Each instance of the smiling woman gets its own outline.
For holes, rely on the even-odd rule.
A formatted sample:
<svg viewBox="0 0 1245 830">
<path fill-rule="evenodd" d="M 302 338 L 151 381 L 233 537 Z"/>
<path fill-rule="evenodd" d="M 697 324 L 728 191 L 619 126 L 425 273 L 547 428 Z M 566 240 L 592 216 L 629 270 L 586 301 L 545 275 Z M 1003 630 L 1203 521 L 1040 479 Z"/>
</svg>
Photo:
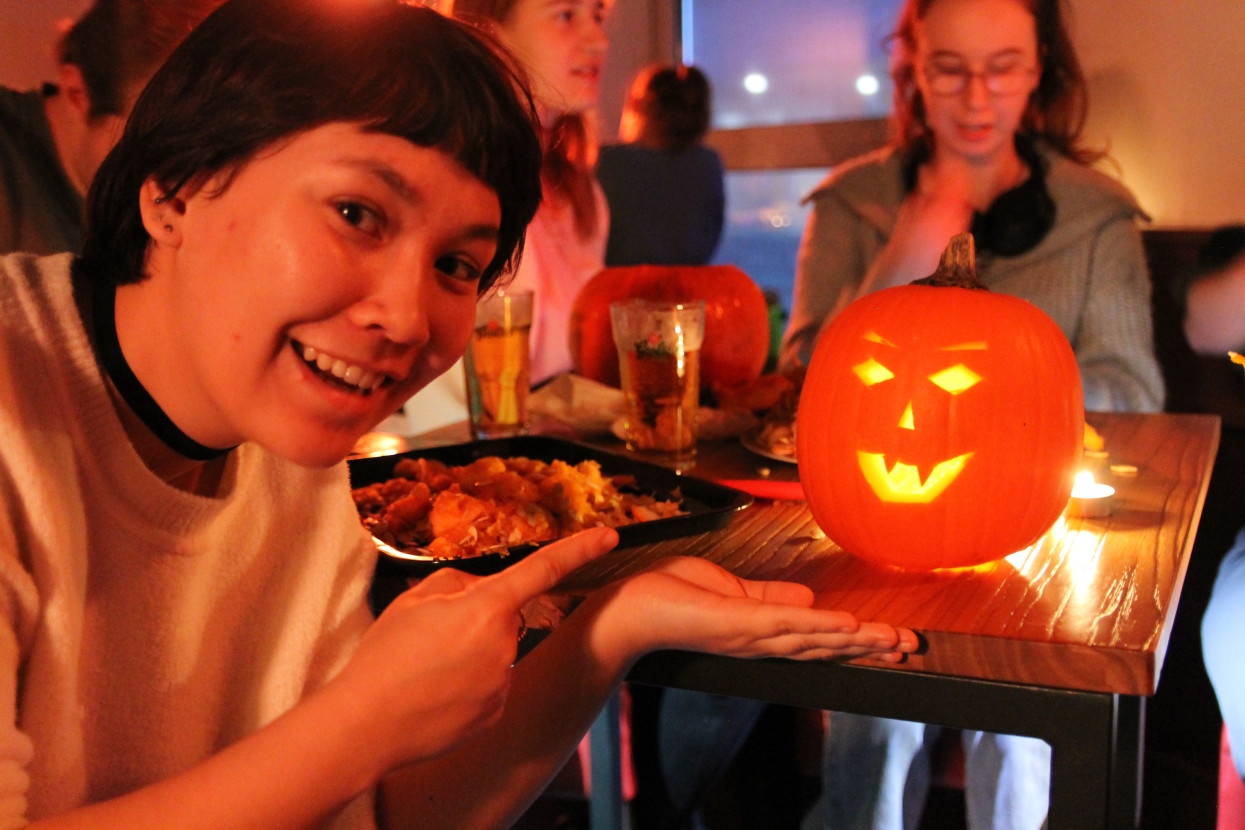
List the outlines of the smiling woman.
<svg viewBox="0 0 1245 830">
<path fill-rule="evenodd" d="M 163 828 L 174 812 L 183 828 L 499 827 L 519 814 L 568 756 L 633 661 L 657 648 L 814 658 L 875 653 L 894 661 L 917 645 L 914 634 L 817 608 L 800 585 L 750 583 L 699 560 L 666 562 L 591 597 L 516 666 L 520 609 L 618 541 L 615 531 L 599 527 L 552 543 L 498 574 L 477 578 L 448 568 L 428 577 L 373 618 L 366 597 L 378 554 L 353 507 L 344 456 L 390 408 L 457 357 L 469 333 L 475 297 L 511 270 L 540 199 L 540 147 L 535 109 L 505 50 L 471 27 L 401 1 L 229 0 L 186 39 L 141 95 L 122 137 L 94 180 L 83 256 L 0 258 L 0 394 L 7 403 L 0 438 L 0 596 L 0 783 L 0 826 Z"/>
<path fill-rule="evenodd" d="M 350 450 L 355 440 L 458 358 L 469 336 L 480 279 L 494 257 L 501 218 L 497 195 L 443 151 L 347 124 L 330 124 L 302 133 L 235 171 L 226 183 L 218 177 L 168 194 L 150 179 L 139 201 L 152 240 L 143 281 L 121 286 L 116 293 L 116 319 L 131 366 L 176 423 L 201 443 L 219 448 L 250 439 L 303 464 L 334 464 Z M 438 193 L 456 192 L 455 202 L 438 201 Z M 221 412 L 239 413 L 226 421 L 218 418 Z"/>
<path fill-rule="evenodd" d="M 485 114 L 483 129 L 497 134 L 502 151 L 487 151 L 451 113 L 459 93 L 430 75 L 427 61 L 407 59 L 411 69 L 391 78 L 380 73 L 410 45 L 388 36 L 376 48 L 391 54 L 358 70 L 349 39 L 337 39 L 334 27 L 357 24 L 342 8 L 330 26 L 311 18 L 299 25 L 306 47 L 281 42 L 274 51 L 261 37 L 238 37 L 224 44 L 233 61 L 216 70 L 211 85 L 190 85 L 184 66 L 202 58 L 188 49 L 146 90 L 149 105 L 137 114 L 120 150 L 108 159 L 110 183 L 90 204 L 92 226 L 117 230 L 95 236 L 83 253 L 93 270 L 127 286 L 116 293 L 120 323 L 143 319 L 143 340 L 122 331 L 122 341 L 145 382 L 171 400 L 169 414 L 194 441 L 209 447 L 232 447 L 258 427 L 288 449 L 300 442 L 304 460 L 331 464 L 358 428 L 373 426 L 454 361 L 466 342 L 471 303 L 508 265 L 534 208 L 530 161 L 539 153 L 530 130 L 517 132 L 498 103 L 515 88 L 463 63 L 464 82 L 482 81 L 471 108 Z M 321 412 L 315 429 L 292 430 L 267 416 L 281 407 L 314 402 Z M 280 67 L 308 64 L 307 86 L 323 91 L 320 108 L 309 110 Z M 218 418 L 228 396 L 249 402 L 248 425 Z M 187 370 L 208 381 L 199 400 L 167 394 L 184 385 Z M 435 196 L 446 188 L 462 191 L 469 208 L 453 216 Z M 235 273 L 232 296 L 220 280 L 206 289 L 194 272 Z M 221 271 L 224 253 L 248 257 L 237 271 Z M 357 383 L 332 380 L 370 376 L 376 387 L 360 397 Z M 278 144 L 282 137 L 335 121 L 339 124 Z M 370 325 L 369 336 L 347 335 L 346 315 L 356 318 L 354 331 Z M 423 312 L 441 302 L 458 313 L 430 317 Z M 314 48 L 332 57 L 313 64 L 303 56 Z M 185 361 L 169 361 L 169 349 L 186 348 Z M 406 111 L 391 109 L 398 96 L 412 102 Z M 141 186 L 143 199 L 136 206 L 129 195 Z M 271 148 L 262 158 L 244 163 L 248 156 Z M 337 279 L 310 278 L 317 271 Z M 420 32 L 416 46 L 433 35 Z M 275 307 L 273 293 L 288 301 Z M 236 79 L 254 75 L 245 87 Z"/>
</svg>

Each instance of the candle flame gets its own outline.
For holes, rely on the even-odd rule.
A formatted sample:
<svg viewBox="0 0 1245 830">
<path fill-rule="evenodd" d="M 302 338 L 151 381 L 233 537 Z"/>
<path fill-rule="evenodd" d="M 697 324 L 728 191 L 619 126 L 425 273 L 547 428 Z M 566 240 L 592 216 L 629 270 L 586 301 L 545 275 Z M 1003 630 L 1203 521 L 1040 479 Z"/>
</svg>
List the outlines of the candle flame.
<svg viewBox="0 0 1245 830">
<path fill-rule="evenodd" d="M 1089 499 L 1103 498 L 1114 494 L 1114 488 L 1104 484 L 1097 483 L 1091 471 L 1083 470 L 1076 474 L 1072 491 L 1072 498 Z"/>
</svg>

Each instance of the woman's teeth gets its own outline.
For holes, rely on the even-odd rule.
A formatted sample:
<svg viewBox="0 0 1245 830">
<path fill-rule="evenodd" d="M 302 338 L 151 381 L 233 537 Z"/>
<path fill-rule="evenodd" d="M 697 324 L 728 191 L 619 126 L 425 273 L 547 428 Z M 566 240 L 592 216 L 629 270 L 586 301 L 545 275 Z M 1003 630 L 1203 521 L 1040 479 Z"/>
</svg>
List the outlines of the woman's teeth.
<svg viewBox="0 0 1245 830">
<path fill-rule="evenodd" d="M 321 372 L 328 374 L 348 385 L 353 386 L 365 392 L 373 391 L 383 383 L 385 376 L 374 373 L 319 352 L 311 346 L 302 345 L 302 355 L 304 360 Z"/>
</svg>

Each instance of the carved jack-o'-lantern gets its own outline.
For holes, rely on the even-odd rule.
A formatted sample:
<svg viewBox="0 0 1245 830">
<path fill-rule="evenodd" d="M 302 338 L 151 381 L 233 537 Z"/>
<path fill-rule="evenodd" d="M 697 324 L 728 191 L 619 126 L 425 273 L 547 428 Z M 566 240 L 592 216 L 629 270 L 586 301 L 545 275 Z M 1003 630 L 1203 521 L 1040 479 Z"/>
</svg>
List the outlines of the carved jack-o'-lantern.
<svg viewBox="0 0 1245 830">
<path fill-rule="evenodd" d="M 1067 503 L 1082 447 L 1084 416 L 1080 377 L 1072 350 L 1062 332 L 1046 314 L 1021 299 L 986 291 L 974 274 L 971 235 L 954 238 L 937 273 L 930 279 L 873 293 L 851 304 L 823 330 L 808 370 L 797 416 L 797 453 L 800 475 L 813 516 L 826 535 L 847 551 L 867 560 L 913 569 L 970 566 L 1001 558 L 1034 542 L 1054 523 Z"/>
</svg>

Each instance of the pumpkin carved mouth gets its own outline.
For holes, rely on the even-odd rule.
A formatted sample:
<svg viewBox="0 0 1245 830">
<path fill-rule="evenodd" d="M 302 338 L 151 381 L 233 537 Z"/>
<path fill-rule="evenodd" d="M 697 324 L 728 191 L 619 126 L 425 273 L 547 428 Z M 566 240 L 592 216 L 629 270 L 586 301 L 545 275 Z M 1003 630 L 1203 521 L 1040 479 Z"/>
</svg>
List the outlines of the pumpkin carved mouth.
<svg viewBox="0 0 1245 830">
<path fill-rule="evenodd" d="M 958 476 L 973 453 L 969 452 L 936 464 L 922 483 L 918 467 L 897 461 L 888 471 L 884 454 L 858 451 L 858 462 L 863 475 L 877 496 L 884 502 L 921 504 L 934 501 Z"/>
</svg>

